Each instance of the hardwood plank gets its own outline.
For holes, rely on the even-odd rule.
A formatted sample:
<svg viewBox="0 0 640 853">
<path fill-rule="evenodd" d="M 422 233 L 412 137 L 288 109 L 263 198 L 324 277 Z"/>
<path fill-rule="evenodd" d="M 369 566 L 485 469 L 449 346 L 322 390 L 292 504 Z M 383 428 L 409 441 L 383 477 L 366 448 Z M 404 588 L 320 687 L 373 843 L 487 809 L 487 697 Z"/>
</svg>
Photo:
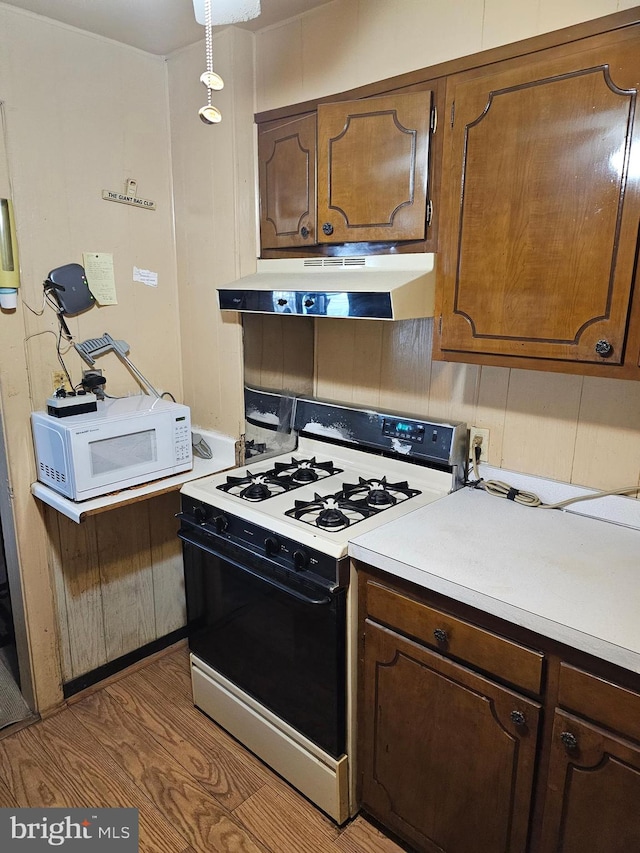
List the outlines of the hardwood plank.
<svg viewBox="0 0 640 853">
<path fill-rule="evenodd" d="M 0 808 L 15 808 L 19 807 L 17 801 L 9 789 L 6 783 L 0 778 Z"/>
<path fill-rule="evenodd" d="M 481 366 L 478 398 L 472 422 L 468 425 L 490 429 L 489 452 L 488 460 L 492 465 L 500 466 L 502 457 L 502 449 L 504 433 L 505 412 L 509 383 L 510 372 L 509 368 Z"/>
<path fill-rule="evenodd" d="M 156 741 L 178 760 L 184 769 L 206 789 L 214 798 L 231 811 L 265 784 L 239 757 L 228 750 L 211 734 L 211 727 L 205 718 L 196 719 L 177 704 L 166 702 L 162 691 L 143 678 L 142 673 L 136 673 L 108 687 L 107 693 L 150 732 Z"/>
<path fill-rule="evenodd" d="M 429 392 L 429 405 L 428 412 L 429 416 L 441 419 L 451 419 L 473 424 L 478 397 L 480 374 L 480 368 L 476 365 L 461 365 L 438 362 L 433 362 L 431 366 L 431 382 Z"/>
<path fill-rule="evenodd" d="M 62 676 L 64 683 L 73 677 L 69 629 L 69 615 L 67 609 L 65 581 L 61 556 L 59 520 L 62 515 L 49 506 L 43 505 L 43 515 L 47 531 L 48 545 L 48 556 L 51 574 L 55 587 L 55 602 L 57 617 Z"/>
<path fill-rule="evenodd" d="M 172 645 L 149 655 L 147 657 L 133 663 L 124 669 L 105 678 L 101 681 L 86 688 L 72 695 L 66 700 L 66 704 L 70 705 L 81 700 L 94 693 L 104 689 L 112 684 L 129 675 L 141 669 L 148 667 L 152 662 L 165 656 L 172 654 L 179 649 L 186 649 L 186 639 L 181 639 Z"/>
<path fill-rule="evenodd" d="M 20 807 L 67 807 L 76 800 L 79 791 L 71 780 L 53 763 L 43 756 L 42 743 L 36 732 L 36 725 L 0 741 L 0 773 L 11 795 Z"/>
<path fill-rule="evenodd" d="M 428 402 L 430 380 L 433 321 L 431 318 L 388 323 L 383 324 L 382 352 L 380 382 L 380 406 L 389 410 L 425 416 Z"/>
<path fill-rule="evenodd" d="M 138 721 L 124 710 L 107 692 L 96 694 L 73 706 L 71 712 L 111 754 L 113 758 L 149 799 L 159 808 L 177 829 L 197 850 L 232 850 L 244 853 L 256 853 L 264 848 L 256 844 L 247 831 L 196 782 L 167 751 L 161 747 Z"/>
<path fill-rule="evenodd" d="M 335 844 L 335 848 L 337 848 L 345 853 L 397 853 L 411 849 L 400 845 L 385 835 L 362 816 L 358 816 L 353 822 L 348 825 L 340 835 Z"/>
<path fill-rule="evenodd" d="M 571 478 L 571 482 L 605 490 L 630 486 L 640 482 L 640 445 L 638 429 L 640 422 L 640 382 L 589 377 L 585 377 L 581 400 Z"/>
<path fill-rule="evenodd" d="M 148 502 L 127 506 L 96 517 L 89 521 L 95 521 L 100 565 L 100 577 L 103 602 L 105 642 L 108 660 L 113 660 L 156 639 L 148 514 Z"/>
<path fill-rule="evenodd" d="M 165 705 L 170 704 L 174 709 L 179 707 L 182 716 L 200 737 L 203 730 L 207 730 L 207 736 L 215 741 L 219 748 L 235 757 L 259 779 L 279 792 L 281 796 L 293 806 L 297 806 L 301 802 L 308 805 L 295 788 L 273 771 L 255 755 L 247 750 L 232 736 L 200 710 L 193 705 L 189 667 L 188 650 L 180 649 L 173 654 L 167 656 L 141 671 L 141 675 L 152 686 L 159 686 L 165 699 Z M 316 815 L 332 829 L 336 826 L 313 806 L 308 806 L 310 814 Z"/>
<path fill-rule="evenodd" d="M 234 815 L 240 819 L 246 828 L 250 831 L 273 853 L 283 853 L 287 851 L 294 853 L 324 853 L 335 850 L 333 842 L 338 832 L 334 826 L 333 838 L 328 835 L 325 830 L 314 821 L 301 809 L 291 808 L 289 802 L 283 799 L 276 790 L 266 785 L 233 811 Z M 287 815 L 286 820 L 281 819 L 284 811 Z"/>
<path fill-rule="evenodd" d="M 184 586 L 184 573 L 181 542 L 177 536 L 178 522 L 174 517 L 180 507 L 180 497 L 176 491 L 153 498 L 149 503 L 149 520 L 155 625 L 155 636 L 160 637 L 180 628 L 186 624 L 186 610 Z"/>
<path fill-rule="evenodd" d="M 577 429 L 579 407 L 584 378 L 579 376 L 540 373 L 511 369 L 509 385 L 501 466 L 509 469 L 570 482 Z"/>
<path fill-rule="evenodd" d="M 61 582 L 64 592 L 64 614 L 69 640 L 69 651 L 72 679 L 99 667 L 108 661 L 105 639 L 105 629 L 95 519 L 88 519 L 84 524 L 77 524 L 57 512 L 58 518 L 60 551 L 56 561 L 62 574 Z"/>
<path fill-rule="evenodd" d="M 143 670 L 145 675 L 152 683 L 160 684 L 176 698 L 183 697 L 192 703 L 192 690 L 189 663 L 189 649 L 185 647 L 154 662 Z"/>
<path fill-rule="evenodd" d="M 79 726 L 71 711 L 67 710 L 34 727 L 34 734 L 40 741 L 43 756 L 47 756 L 55 772 L 60 772 L 69 778 L 82 781 L 79 791 L 66 802 L 67 806 L 126 807 L 139 809 L 140 850 L 149 853 L 179 853 L 187 844 L 186 840 L 136 787 L 131 780 L 111 758 L 108 752 L 98 745 L 83 726 Z"/>
</svg>

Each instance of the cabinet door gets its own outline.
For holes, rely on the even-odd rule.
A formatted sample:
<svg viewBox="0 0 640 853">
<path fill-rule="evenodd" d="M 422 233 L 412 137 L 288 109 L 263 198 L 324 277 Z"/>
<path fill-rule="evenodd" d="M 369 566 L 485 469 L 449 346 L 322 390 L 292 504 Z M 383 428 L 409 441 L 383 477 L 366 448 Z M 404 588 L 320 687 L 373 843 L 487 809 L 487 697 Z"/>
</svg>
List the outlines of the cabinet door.
<svg viewBox="0 0 640 853">
<path fill-rule="evenodd" d="M 364 696 L 360 716 L 361 741 L 360 760 L 363 806 L 392 830 L 429 853 L 468 853 L 473 850 L 512 853 L 525 851 L 539 714 L 539 705 L 427 649 L 367 620 L 365 637 Z"/>
<path fill-rule="evenodd" d="M 261 248 L 275 248 L 312 245 L 316 243 L 316 118 L 314 113 L 295 119 L 288 119 L 261 127 L 258 136 L 258 161 L 259 165 Z"/>
<path fill-rule="evenodd" d="M 637 91 L 640 86 L 639 35 L 628 34 L 599 40 L 600 47 L 566 56 L 566 52 L 548 51 L 546 61 L 503 63 L 503 70 L 484 76 L 458 80 L 447 100 L 452 123 L 447 132 L 443 178 L 449 182 L 443 224 L 441 350 L 616 364 L 623 360 L 640 212 L 640 139 L 633 140 L 634 125 L 638 131 Z"/>
<path fill-rule="evenodd" d="M 431 100 L 431 92 L 413 92 L 357 101 L 320 105 L 318 109 L 318 241 L 332 243 L 423 239 L 426 231 L 426 213 Z"/>
<path fill-rule="evenodd" d="M 542 850 L 546 853 L 629 853 L 640 849 L 640 748 L 570 714 L 559 711 L 555 713 L 552 748 L 544 815 Z"/>
</svg>

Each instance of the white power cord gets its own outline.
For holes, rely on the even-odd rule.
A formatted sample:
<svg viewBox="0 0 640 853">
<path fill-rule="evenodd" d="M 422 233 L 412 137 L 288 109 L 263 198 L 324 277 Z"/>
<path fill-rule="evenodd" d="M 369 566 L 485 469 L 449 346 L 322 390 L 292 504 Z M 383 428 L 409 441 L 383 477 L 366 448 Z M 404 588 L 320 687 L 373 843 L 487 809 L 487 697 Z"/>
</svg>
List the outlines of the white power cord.
<svg viewBox="0 0 640 853">
<path fill-rule="evenodd" d="M 515 503 L 530 507 L 535 507 L 551 509 L 560 509 L 577 502 L 592 500 L 613 495 L 627 495 L 640 492 L 640 485 L 605 491 L 570 498 L 550 504 L 546 504 L 534 493 L 517 489 L 502 481 L 494 480 L 484 480 L 479 476 L 478 465 L 480 453 L 480 442 L 474 441 L 471 451 L 471 460 L 476 482 L 469 485 L 485 490 L 490 495 L 511 500 Z"/>
</svg>

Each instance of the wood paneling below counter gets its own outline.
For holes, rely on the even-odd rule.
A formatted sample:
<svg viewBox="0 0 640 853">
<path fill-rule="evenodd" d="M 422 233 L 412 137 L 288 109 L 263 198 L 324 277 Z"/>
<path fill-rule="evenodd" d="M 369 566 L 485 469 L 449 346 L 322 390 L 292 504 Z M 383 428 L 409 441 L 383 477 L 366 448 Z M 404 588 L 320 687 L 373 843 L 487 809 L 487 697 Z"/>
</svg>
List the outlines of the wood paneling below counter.
<svg viewBox="0 0 640 853">
<path fill-rule="evenodd" d="M 182 627 L 186 622 L 181 548 L 174 516 L 179 509 L 179 493 L 173 492 L 89 518 L 79 525 L 50 508 L 46 507 L 46 522 L 50 540 L 50 560 L 55 582 L 63 681 L 70 681 Z"/>
</svg>

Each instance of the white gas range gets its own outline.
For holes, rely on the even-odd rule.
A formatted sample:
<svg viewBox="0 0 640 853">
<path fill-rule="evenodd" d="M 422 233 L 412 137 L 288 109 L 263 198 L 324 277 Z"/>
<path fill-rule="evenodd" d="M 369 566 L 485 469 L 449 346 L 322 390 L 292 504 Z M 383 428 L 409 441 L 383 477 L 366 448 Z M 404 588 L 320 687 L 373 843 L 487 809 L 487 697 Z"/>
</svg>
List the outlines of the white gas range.
<svg viewBox="0 0 640 853">
<path fill-rule="evenodd" d="M 466 457 L 466 428 L 463 424 L 437 422 L 298 399 L 291 408 L 292 427 L 299 437 L 294 452 L 249 461 L 245 467 L 187 483 L 183 488 L 180 537 L 183 541 L 194 703 L 264 760 L 340 824 L 355 812 L 354 779 L 355 585 L 349 586 L 348 540 L 444 496 L 461 485 Z"/>
</svg>

